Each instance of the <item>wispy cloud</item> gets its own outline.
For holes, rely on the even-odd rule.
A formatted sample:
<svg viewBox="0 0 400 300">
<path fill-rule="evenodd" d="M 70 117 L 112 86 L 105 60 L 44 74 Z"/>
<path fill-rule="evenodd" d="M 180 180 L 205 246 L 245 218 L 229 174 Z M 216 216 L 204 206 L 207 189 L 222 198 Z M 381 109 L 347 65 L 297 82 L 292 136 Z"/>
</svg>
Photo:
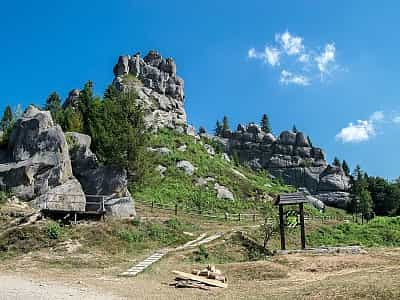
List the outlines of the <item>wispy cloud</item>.
<svg viewBox="0 0 400 300">
<path fill-rule="evenodd" d="M 286 70 L 282 70 L 280 77 L 280 83 L 285 84 L 283 85 L 293 84 L 302 86 L 306 86 L 310 84 L 309 79 L 306 77 L 302 75 L 297 75 L 290 72 Z"/>
<path fill-rule="evenodd" d="M 275 48 L 266 46 L 263 52 L 257 52 L 255 48 L 253 48 L 249 49 L 248 54 L 248 58 L 253 59 L 260 59 L 264 61 L 266 63 L 272 65 L 270 66 L 275 66 L 279 65 L 280 54 L 281 54 L 279 50 Z"/>
<path fill-rule="evenodd" d="M 335 45 L 332 43 L 326 45 L 323 52 L 315 57 L 315 60 L 317 64 L 320 73 L 322 79 L 325 74 L 329 73 L 330 67 L 335 61 L 335 57 L 336 51 Z"/>
<path fill-rule="evenodd" d="M 248 58 L 260 60 L 273 67 L 279 67 L 280 75 L 279 82 L 285 85 L 292 84 L 306 86 L 316 81 L 324 81 L 328 75 L 331 76 L 334 70 L 337 70 L 336 57 L 336 47 L 333 42 L 325 44 L 324 48 L 318 47 L 317 48 L 307 47 L 304 43 L 304 38 L 300 36 L 293 34 L 287 30 L 283 33 L 275 33 L 275 42 L 266 45 L 263 51 L 258 51 L 252 47 L 248 52 Z"/>
</svg>

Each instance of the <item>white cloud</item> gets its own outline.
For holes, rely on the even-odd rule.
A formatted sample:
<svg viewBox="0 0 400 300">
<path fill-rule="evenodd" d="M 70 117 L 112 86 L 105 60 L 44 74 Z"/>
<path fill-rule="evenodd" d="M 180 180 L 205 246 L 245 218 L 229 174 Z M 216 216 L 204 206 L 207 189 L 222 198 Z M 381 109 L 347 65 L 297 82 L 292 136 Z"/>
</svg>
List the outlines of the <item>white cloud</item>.
<svg viewBox="0 0 400 300">
<path fill-rule="evenodd" d="M 370 116 L 370 120 L 373 121 L 380 121 L 384 120 L 385 116 L 384 117 L 384 112 L 382 111 L 376 111 Z"/>
<path fill-rule="evenodd" d="M 266 62 L 270 64 L 272 66 L 279 65 L 279 59 L 280 53 L 276 48 L 268 47 L 268 45 L 265 49 L 265 58 L 264 58 Z"/>
<path fill-rule="evenodd" d="M 308 63 L 310 59 L 310 55 L 308 54 L 303 53 L 303 54 L 300 55 L 298 59 L 300 62 L 304 63 Z"/>
<path fill-rule="evenodd" d="M 392 122 L 398 124 L 400 124 L 400 116 L 395 116 L 394 118 L 393 116 Z"/>
<path fill-rule="evenodd" d="M 324 74 L 329 72 L 329 66 L 333 63 L 335 62 L 335 56 L 336 50 L 335 46 L 332 42 L 331 44 L 326 44 L 323 52 L 319 55 L 315 57 L 315 60 L 317 64 L 319 70 L 321 74 L 322 78 Z"/>
<path fill-rule="evenodd" d="M 252 48 L 248 50 L 248 58 L 253 59 L 259 59 L 264 61 L 264 62 L 273 66 L 279 65 L 280 55 L 280 51 L 277 49 L 272 47 L 266 46 L 264 52 L 257 52 L 255 48 Z"/>
<path fill-rule="evenodd" d="M 358 120 L 356 124 L 351 123 L 346 127 L 341 129 L 341 131 L 336 135 L 336 139 L 345 143 L 357 143 L 367 141 L 376 134 L 375 128 L 373 122 L 366 120 Z"/>
<path fill-rule="evenodd" d="M 257 58 L 257 53 L 255 49 L 256 48 L 251 48 L 250 50 L 249 48 L 248 54 L 248 58 Z"/>
<path fill-rule="evenodd" d="M 317 81 L 323 82 L 327 75 L 331 76 L 335 70 L 345 70 L 336 64 L 336 47 L 334 43 L 327 43 L 322 49 L 319 47 L 311 47 L 304 45 L 304 41 L 303 37 L 293 34 L 286 30 L 284 33 L 275 33 L 275 42 L 267 45 L 262 51 L 258 51 L 254 48 L 248 49 L 248 58 L 260 60 L 279 70 L 280 74 L 280 82 L 286 84 L 293 83 L 298 85 L 307 86 Z"/>
<path fill-rule="evenodd" d="M 282 70 L 280 77 L 280 82 L 285 85 L 292 84 L 303 86 L 306 86 L 310 84 L 310 79 L 302 75 L 297 75 L 290 72 L 286 70 Z"/>
<path fill-rule="evenodd" d="M 304 49 L 303 40 L 301 37 L 292 35 L 287 31 L 282 34 L 279 34 L 279 33 L 275 35 L 275 40 L 279 43 L 280 43 L 286 54 L 291 55 L 295 55 L 300 54 L 303 50 Z"/>
</svg>

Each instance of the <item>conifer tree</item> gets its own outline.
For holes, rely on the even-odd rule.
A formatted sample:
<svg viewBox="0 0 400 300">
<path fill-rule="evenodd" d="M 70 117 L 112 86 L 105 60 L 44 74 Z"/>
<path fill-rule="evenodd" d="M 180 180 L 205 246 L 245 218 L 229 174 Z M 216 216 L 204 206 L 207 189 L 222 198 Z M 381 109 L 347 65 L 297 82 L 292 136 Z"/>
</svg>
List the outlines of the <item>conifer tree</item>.
<svg viewBox="0 0 400 300">
<path fill-rule="evenodd" d="M 225 132 L 230 130 L 230 128 L 228 118 L 229 117 L 225 116 L 223 118 L 222 131 Z"/>
<path fill-rule="evenodd" d="M 298 131 L 295 124 L 294 126 L 293 124 L 292 131 L 293 133 L 297 133 Z"/>
<path fill-rule="evenodd" d="M 332 162 L 333 166 L 341 167 L 341 163 L 338 157 L 334 157 L 333 164 Z"/>
<path fill-rule="evenodd" d="M 5 109 L 1 120 L 0 126 L 2 131 L 6 132 L 11 126 L 14 118 L 13 117 L 13 113 L 11 108 L 8 104 Z"/>
<path fill-rule="evenodd" d="M 50 111 L 53 119 L 57 124 L 63 124 L 64 120 L 64 116 L 63 111 L 61 104 L 61 100 L 59 96 L 56 92 L 52 92 L 49 96 L 46 101 L 46 103 L 44 107 L 44 110 Z"/>
<path fill-rule="evenodd" d="M 261 125 L 261 129 L 266 133 L 271 133 L 272 131 L 271 125 L 269 121 L 269 119 L 267 115 L 268 114 L 263 114 L 260 125 Z"/>
<path fill-rule="evenodd" d="M 342 168 L 346 175 L 349 176 L 350 174 L 350 169 L 346 161 L 344 159 L 342 163 Z"/>
<path fill-rule="evenodd" d="M 218 119 L 216 123 L 215 132 L 216 136 L 220 136 L 222 132 L 222 126 L 219 120 Z"/>
</svg>

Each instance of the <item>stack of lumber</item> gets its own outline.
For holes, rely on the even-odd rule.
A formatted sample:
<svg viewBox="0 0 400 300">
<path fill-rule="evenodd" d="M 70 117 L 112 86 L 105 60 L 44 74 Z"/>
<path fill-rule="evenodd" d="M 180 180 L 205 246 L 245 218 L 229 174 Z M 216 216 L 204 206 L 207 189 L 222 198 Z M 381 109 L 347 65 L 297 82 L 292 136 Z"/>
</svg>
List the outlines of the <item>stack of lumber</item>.
<svg viewBox="0 0 400 300">
<path fill-rule="evenodd" d="M 178 271 L 172 271 L 176 276 L 175 282 L 170 285 L 180 288 L 197 288 L 201 289 L 208 290 L 210 286 L 213 287 L 227 288 L 227 278 L 222 275 L 221 271 L 217 269 L 213 266 L 209 265 L 208 267 L 202 270 L 193 270 L 192 274 Z"/>
</svg>

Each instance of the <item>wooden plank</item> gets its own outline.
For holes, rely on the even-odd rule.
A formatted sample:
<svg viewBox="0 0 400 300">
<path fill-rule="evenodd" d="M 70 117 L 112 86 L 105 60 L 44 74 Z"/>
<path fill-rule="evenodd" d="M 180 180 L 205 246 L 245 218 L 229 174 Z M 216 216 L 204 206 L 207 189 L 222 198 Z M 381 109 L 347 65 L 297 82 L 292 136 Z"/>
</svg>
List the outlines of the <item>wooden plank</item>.
<svg viewBox="0 0 400 300">
<path fill-rule="evenodd" d="M 299 206 L 300 213 L 300 217 L 301 235 L 301 245 L 302 249 L 305 249 L 305 229 L 304 216 L 304 212 L 303 203 L 300 203 Z"/>
<path fill-rule="evenodd" d="M 282 205 L 279 205 L 279 225 L 280 229 L 281 243 L 281 250 L 285 250 L 285 232 L 284 228 L 283 207 Z"/>
<path fill-rule="evenodd" d="M 227 288 L 228 286 L 227 284 L 216 280 L 204 278 L 205 277 L 194 275 L 192 274 L 179 271 L 172 271 L 172 273 L 176 275 L 177 278 L 185 280 L 192 280 L 207 284 L 208 285 L 223 288 Z"/>
</svg>

